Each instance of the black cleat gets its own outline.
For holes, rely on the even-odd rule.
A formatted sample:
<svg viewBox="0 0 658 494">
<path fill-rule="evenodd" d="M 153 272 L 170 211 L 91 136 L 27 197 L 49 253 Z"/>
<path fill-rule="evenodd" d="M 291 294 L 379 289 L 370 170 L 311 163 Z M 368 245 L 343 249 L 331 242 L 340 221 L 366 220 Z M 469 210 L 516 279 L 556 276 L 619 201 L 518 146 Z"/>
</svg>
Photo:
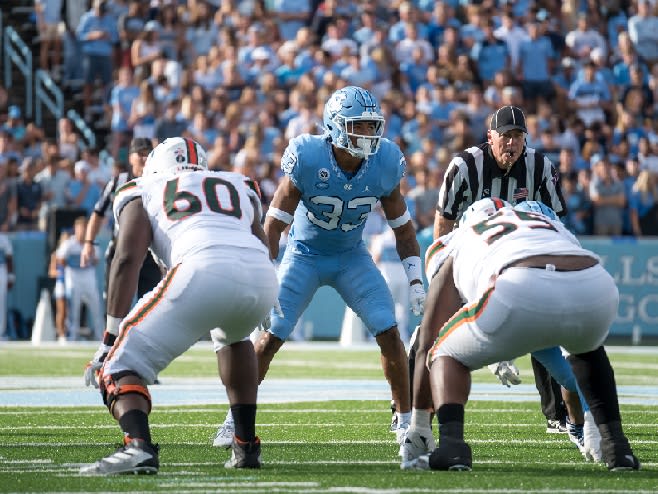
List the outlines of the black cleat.
<svg viewBox="0 0 658 494">
<path fill-rule="evenodd" d="M 252 442 L 244 442 L 235 437 L 231 447 L 232 449 L 232 454 L 230 459 L 225 464 L 225 468 L 250 468 L 255 469 L 261 467 L 261 443 L 259 438 L 257 436 Z"/>
<path fill-rule="evenodd" d="M 439 446 L 429 455 L 429 465 L 432 470 L 457 471 L 471 471 L 472 467 L 472 452 L 470 447 L 465 441 L 447 437 L 441 437 Z"/>
</svg>

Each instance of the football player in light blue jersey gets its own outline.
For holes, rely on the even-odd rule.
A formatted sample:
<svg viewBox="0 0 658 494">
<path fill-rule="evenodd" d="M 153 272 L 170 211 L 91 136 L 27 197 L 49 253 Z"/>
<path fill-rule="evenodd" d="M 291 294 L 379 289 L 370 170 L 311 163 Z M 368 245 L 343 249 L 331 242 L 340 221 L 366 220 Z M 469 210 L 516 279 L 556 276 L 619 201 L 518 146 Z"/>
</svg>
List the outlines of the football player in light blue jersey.
<svg viewBox="0 0 658 494">
<path fill-rule="evenodd" d="M 379 346 L 384 374 L 390 386 L 398 415 L 397 441 L 402 440 L 410 419 L 410 392 L 405 349 L 397 328 L 393 299 L 385 281 L 367 249 L 362 236 L 367 216 L 379 201 L 396 238 L 397 251 L 405 269 L 409 284 L 411 310 L 418 315 L 422 314 L 425 297 L 419 246 L 415 229 L 398 185 L 407 168 L 404 156 L 396 144 L 382 137 L 385 121 L 378 103 L 370 92 L 358 87 L 350 86 L 335 91 L 325 105 L 323 120 L 325 128 L 324 135 L 301 135 L 291 140 L 280 162 L 285 175 L 278 186 L 264 222 L 272 259 L 279 256 L 279 240 L 284 230 L 292 224 L 287 245 L 279 269 L 281 312 L 271 311 L 271 328 L 260 334 L 255 344 L 259 365 L 259 377 L 262 382 L 274 356 L 293 330 L 299 318 L 320 286 L 327 285 L 335 288 L 348 306 L 361 318 Z M 216 435 L 214 446 L 227 446 L 233 435 L 229 416 Z"/>
</svg>

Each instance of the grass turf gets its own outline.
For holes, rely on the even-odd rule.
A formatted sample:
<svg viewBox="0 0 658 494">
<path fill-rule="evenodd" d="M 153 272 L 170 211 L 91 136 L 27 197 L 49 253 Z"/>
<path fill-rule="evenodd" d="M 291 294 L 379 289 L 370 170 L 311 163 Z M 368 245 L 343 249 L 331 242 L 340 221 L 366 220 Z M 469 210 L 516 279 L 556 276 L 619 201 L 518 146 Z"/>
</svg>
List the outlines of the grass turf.
<svg viewBox="0 0 658 494">
<path fill-rule="evenodd" d="M 230 452 L 210 446 L 211 438 L 226 410 L 226 405 L 180 406 L 160 406 L 155 402 L 151 418 L 154 440 L 161 444 L 161 468 L 158 476 L 80 477 L 77 473 L 80 464 L 91 462 L 110 453 L 121 439 L 118 427 L 103 407 L 0 407 L 0 492 L 264 492 L 356 492 L 360 493 L 485 492 L 597 492 L 656 492 L 658 485 L 657 411 L 654 406 L 624 405 L 622 411 L 627 433 L 644 467 L 642 471 L 620 474 L 607 472 L 603 466 L 585 462 L 565 435 L 548 434 L 537 402 L 471 401 L 467 407 L 466 437 L 473 449 L 475 467 L 471 473 L 400 471 L 394 435 L 386 431 L 390 415 L 387 401 L 351 401 L 263 404 L 259 405 L 257 430 L 262 439 L 264 468 L 258 471 L 235 471 L 222 468 Z M 288 346 L 275 358 L 270 376 L 280 378 L 336 378 L 383 379 L 376 349 L 340 349 Z M 26 346 L 0 346 L 0 376 L 81 376 L 81 367 L 93 352 L 95 346 L 38 348 Z M 655 351 L 636 354 L 610 351 L 620 385 L 654 385 L 658 381 Z M 169 377 L 215 377 L 216 365 L 208 346 L 191 350 L 160 375 L 165 383 Z M 518 361 L 525 384 L 533 382 L 527 357 Z M 495 382 L 487 370 L 474 372 L 474 382 Z"/>
</svg>

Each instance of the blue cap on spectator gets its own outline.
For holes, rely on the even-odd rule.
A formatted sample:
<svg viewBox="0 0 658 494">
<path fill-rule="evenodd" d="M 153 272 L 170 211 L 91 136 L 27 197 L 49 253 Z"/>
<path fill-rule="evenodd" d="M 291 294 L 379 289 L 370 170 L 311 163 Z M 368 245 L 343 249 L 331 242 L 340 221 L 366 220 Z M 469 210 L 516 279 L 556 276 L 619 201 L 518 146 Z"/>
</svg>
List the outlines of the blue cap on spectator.
<svg viewBox="0 0 658 494">
<path fill-rule="evenodd" d="M 21 118 L 21 111 L 19 106 L 15 105 L 11 105 L 8 110 L 8 117 L 14 119 Z"/>
<path fill-rule="evenodd" d="M 161 26 L 159 22 L 155 20 L 151 20 L 146 23 L 146 24 L 144 28 L 144 31 L 149 32 L 160 32 L 161 28 Z"/>
<path fill-rule="evenodd" d="M 596 164 L 601 161 L 605 160 L 605 156 L 604 155 L 599 153 L 596 153 L 592 155 L 590 159 L 590 166 L 592 166 Z"/>
</svg>

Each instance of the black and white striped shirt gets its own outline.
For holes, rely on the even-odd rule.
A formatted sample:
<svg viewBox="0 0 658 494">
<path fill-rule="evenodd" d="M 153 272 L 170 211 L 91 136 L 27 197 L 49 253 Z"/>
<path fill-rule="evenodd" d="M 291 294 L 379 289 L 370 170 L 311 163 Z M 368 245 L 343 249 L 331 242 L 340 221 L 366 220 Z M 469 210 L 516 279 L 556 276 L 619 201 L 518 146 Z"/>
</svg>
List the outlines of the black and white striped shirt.
<svg viewBox="0 0 658 494">
<path fill-rule="evenodd" d="M 122 172 L 107 182 L 100 197 L 94 207 L 93 212 L 102 217 L 104 217 L 108 210 L 111 210 L 116 190 L 133 178 L 129 172 Z"/>
<path fill-rule="evenodd" d="M 499 197 L 513 204 L 529 200 L 539 201 L 551 207 L 559 217 L 566 214 L 566 205 L 560 188 L 558 172 L 549 159 L 532 148 L 526 148 L 524 153 L 508 172 L 501 169 L 494 158 L 489 143 L 484 143 L 477 146 L 471 147 L 453 157 L 444 176 L 444 181 L 441 187 L 437 207 L 438 213 L 448 220 L 458 220 L 466 209 L 474 202 L 480 199 L 490 197 Z"/>
</svg>

